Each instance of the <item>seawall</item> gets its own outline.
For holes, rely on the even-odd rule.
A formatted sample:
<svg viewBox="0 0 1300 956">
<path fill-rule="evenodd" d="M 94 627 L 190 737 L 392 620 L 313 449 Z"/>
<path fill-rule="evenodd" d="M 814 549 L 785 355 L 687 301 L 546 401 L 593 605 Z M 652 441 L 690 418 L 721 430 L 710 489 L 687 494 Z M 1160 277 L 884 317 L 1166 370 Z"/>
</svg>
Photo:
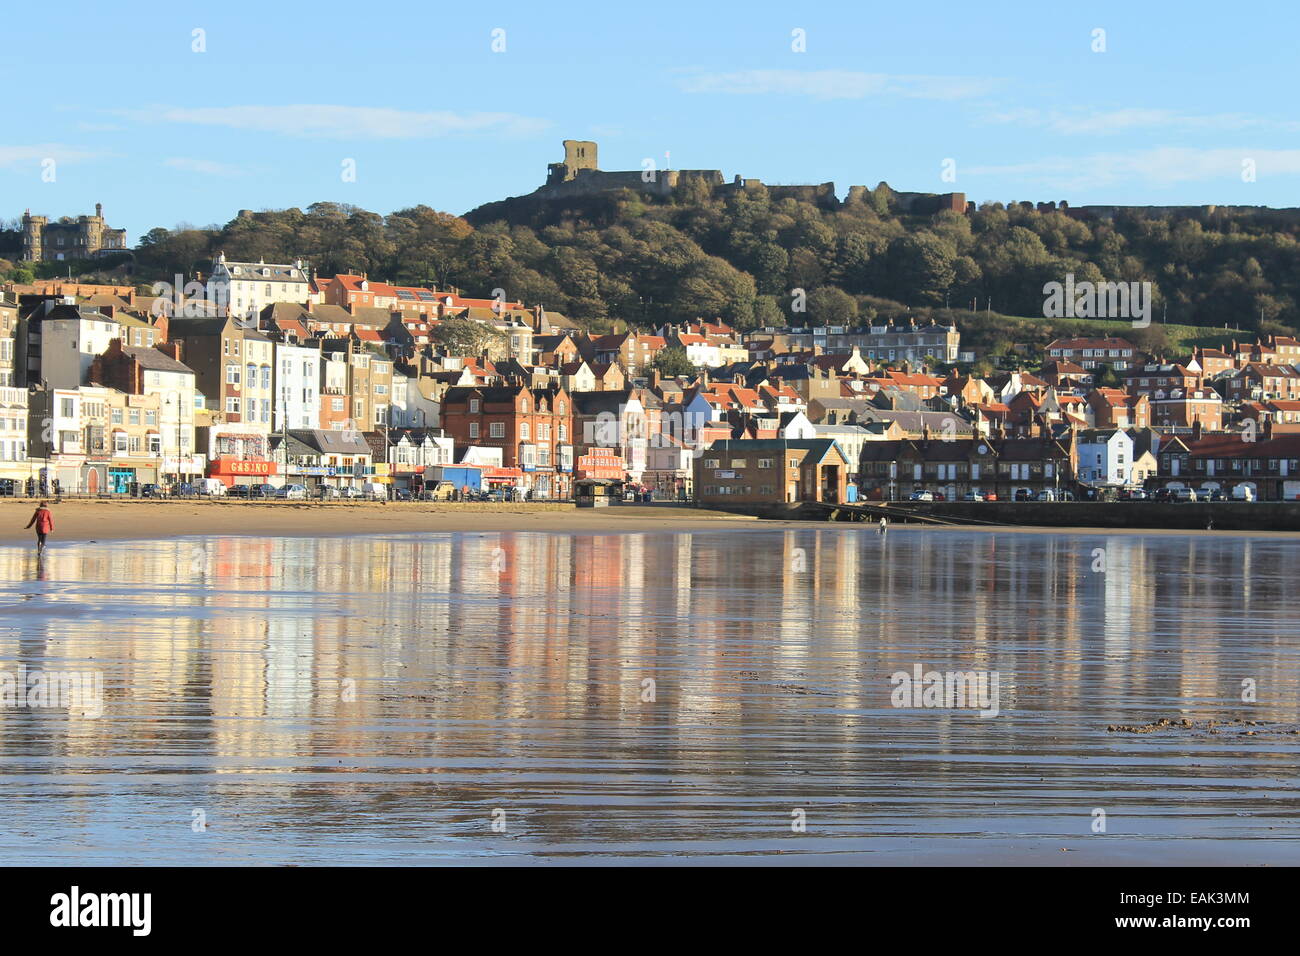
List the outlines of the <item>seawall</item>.
<svg viewBox="0 0 1300 956">
<path fill-rule="evenodd" d="M 909 516 L 926 517 L 956 524 L 1046 527 L 1086 527 L 1128 529 L 1164 529 L 1240 531 L 1275 531 L 1300 532 L 1300 502 L 895 502 L 891 503 L 863 502 L 863 506 L 810 503 L 789 504 L 709 505 L 713 509 L 767 519 L 825 521 L 837 512 L 836 519 L 875 521 L 882 512 L 895 521 L 906 521 Z"/>
</svg>

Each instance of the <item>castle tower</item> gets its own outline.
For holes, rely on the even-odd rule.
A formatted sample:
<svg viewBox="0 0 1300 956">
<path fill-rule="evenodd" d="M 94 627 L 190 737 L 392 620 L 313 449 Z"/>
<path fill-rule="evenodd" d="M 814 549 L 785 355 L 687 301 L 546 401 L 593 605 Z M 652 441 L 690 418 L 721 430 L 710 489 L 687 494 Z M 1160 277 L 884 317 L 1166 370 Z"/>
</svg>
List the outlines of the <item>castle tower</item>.
<svg viewBox="0 0 1300 956">
<path fill-rule="evenodd" d="M 564 162 L 548 164 L 547 185 L 570 181 L 576 178 L 579 170 L 597 170 L 597 144 L 592 141 L 563 140 L 562 144 L 565 151 Z"/>
<path fill-rule="evenodd" d="M 48 222 L 48 216 L 31 216 L 29 208 L 24 214 L 22 222 L 23 236 L 23 252 L 22 256 L 24 261 L 40 261 L 42 257 L 44 236 L 43 231 Z"/>
</svg>

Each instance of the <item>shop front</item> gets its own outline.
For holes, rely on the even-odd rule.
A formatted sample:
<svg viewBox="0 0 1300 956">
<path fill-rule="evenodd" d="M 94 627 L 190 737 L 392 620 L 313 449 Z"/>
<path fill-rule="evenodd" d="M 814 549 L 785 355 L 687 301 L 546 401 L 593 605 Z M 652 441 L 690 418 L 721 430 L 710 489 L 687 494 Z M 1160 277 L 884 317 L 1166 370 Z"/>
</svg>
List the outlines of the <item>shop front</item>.
<svg viewBox="0 0 1300 956">
<path fill-rule="evenodd" d="M 170 482 L 191 482 L 197 478 L 203 477 L 205 473 L 205 456 L 201 455 L 181 456 L 163 456 L 161 468 L 161 474 L 164 480 Z"/>
<path fill-rule="evenodd" d="M 491 492 L 525 488 L 524 471 L 517 467 L 481 466 L 483 489 Z"/>
<path fill-rule="evenodd" d="M 109 493 L 123 495 L 131 493 L 132 486 L 136 481 L 136 469 L 123 467 L 109 467 L 107 475 L 107 486 L 105 490 Z"/>
<path fill-rule="evenodd" d="M 319 495 L 322 487 L 335 484 L 329 480 L 335 478 L 338 471 L 332 467 L 320 465 L 300 465 L 291 463 L 286 471 L 286 483 L 302 484 L 307 488 L 310 495 Z"/>
<path fill-rule="evenodd" d="M 279 474 L 278 463 L 268 460 L 249 460 L 226 457 L 219 457 L 211 462 L 208 471 L 208 477 L 216 478 L 228 487 L 241 484 L 253 485 L 271 483 L 270 478 Z"/>
</svg>

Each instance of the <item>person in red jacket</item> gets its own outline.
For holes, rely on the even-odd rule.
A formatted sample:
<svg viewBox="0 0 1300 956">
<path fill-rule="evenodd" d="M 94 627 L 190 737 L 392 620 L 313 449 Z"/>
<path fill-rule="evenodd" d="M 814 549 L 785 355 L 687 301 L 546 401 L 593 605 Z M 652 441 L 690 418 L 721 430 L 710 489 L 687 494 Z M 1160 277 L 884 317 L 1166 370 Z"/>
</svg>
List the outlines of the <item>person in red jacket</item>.
<svg viewBox="0 0 1300 956">
<path fill-rule="evenodd" d="M 53 529 L 52 513 L 49 508 L 47 502 L 42 501 L 34 513 L 26 528 L 30 528 L 35 525 L 38 547 L 38 554 L 42 552 L 45 546 L 47 536 Z"/>
</svg>

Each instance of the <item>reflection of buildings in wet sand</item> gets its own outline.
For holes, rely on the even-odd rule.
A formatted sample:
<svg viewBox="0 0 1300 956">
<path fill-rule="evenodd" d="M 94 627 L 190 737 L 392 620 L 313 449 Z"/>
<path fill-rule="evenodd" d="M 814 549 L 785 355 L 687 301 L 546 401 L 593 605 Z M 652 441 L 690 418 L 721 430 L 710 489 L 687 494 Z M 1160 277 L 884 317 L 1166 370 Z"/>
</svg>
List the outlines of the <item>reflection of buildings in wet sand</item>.
<svg viewBox="0 0 1300 956">
<path fill-rule="evenodd" d="M 11 660 L 90 660 L 103 668 L 109 711 L 134 716 L 131 748 L 178 743 L 262 769 L 257 760 L 313 753 L 362 755 L 412 740 L 391 727 L 393 720 L 437 720 L 413 744 L 427 753 L 507 754 L 549 720 L 547 733 L 594 755 L 610 737 L 591 734 L 591 720 L 617 718 L 674 752 L 718 724 L 786 719 L 807 707 L 888 708 L 889 674 L 917 663 L 939 669 L 998 669 L 1003 709 L 1097 713 L 1129 700 L 1233 700 L 1242 678 L 1255 679 L 1276 710 L 1278 687 L 1293 687 L 1294 640 L 1285 556 L 1278 542 L 1205 537 L 1177 544 L 1131 536 L 965 535 L 952 547 L 950 533 L 797 529 L 773 534 L 583 535 L 510 534 L 331 538 L 212 538 L 53 549 L 44 559 L 45 581 L 37 581 L 30 549 L 0 548 L 0 575 L 27 588 L 50 610 L 0 615 L 0 652 Z M 115 737 L 68 722 L 55 729 L 78 754 L 107 753 Z M 640 701 L 645 678 L 656 680 L 656 702 Z M 1094 548 L 1105 550 L 1106 572 L 1092 572 Z M 340 701 L 344 680 L 355 681 L 355 701 Z M 492 721 L 490 741 L 466 727 Z M 795 685 L 830 696 L 797 696 Z M 212 718 L 178 725 L 174 717 Z"/>
<path fill-rule="evenodd" d="M 154 718 L 176 712 L 176 690 L 188 686 L 198 659 L 199 627 L 184 609 L 195 602 L 190 593 L 179 593 L 166 604 L 156 603 L 160 587 L 141 582 L 170 582 L 182 551 L 174 541 L 151 544 L 128 543 L 111 548 L 51 548 L 40 561 L 29 549 L 0 548 L 0 582 L 27 582 L 25 600 L 12 602 L 16 612 L 0 614 L 0 668 L 12 670 L 21 662 L 29 671 L 75 672 L 101 681 L 103 716 L 91 717 L 56 708 L 57 719 L 39 721 L 41 735 L 26 734 L 27 741 L 45 741 L 41 748 L 63 755 L 82 757 L 122 756 L 122 743 L 105 731 L 107 721 L 127 721 L 138 730 L 130 745 L 132 753 L 148 754 L 154 747 L 175 740 L 176 727 L 164 725 Z M 11 720 L 31 721 L 33 712 L 0 708 L 0 736 L 11 740 Z M 11 599 L 0 599 L 0 605 L 11 605 Z"/>
</svg>

